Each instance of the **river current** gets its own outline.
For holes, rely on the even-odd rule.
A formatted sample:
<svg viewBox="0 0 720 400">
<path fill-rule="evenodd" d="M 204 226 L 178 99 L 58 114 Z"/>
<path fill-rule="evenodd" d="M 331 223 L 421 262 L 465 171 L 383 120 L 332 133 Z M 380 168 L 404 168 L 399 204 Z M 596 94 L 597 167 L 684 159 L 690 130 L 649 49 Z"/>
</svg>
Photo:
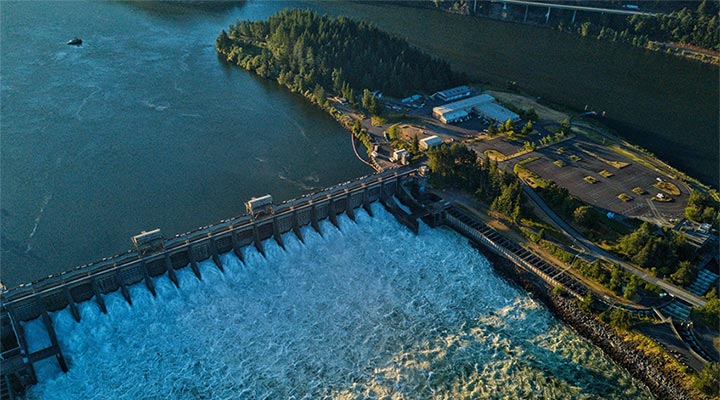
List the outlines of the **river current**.
<svg viewBox="0 0 720 400">
<path fill-rule="evenodd" d="M 231 253 L 221 256 L 226 270 L 222 274 L 210 260 L 200 264 L 203 281 L 198 281 L 188 267 L 178 271 L 180 290 L 165 277 L 156 278 L 157 298 L 140 283 L 130 289 L 134 304 L 130 307 L 118 292 L 105 296 L 109 314 L 102 314 L 92 300 L 80 305 L 81 323 L 76 323 L 67 309 L 51 315 L 71 370 L 64 375 L 52 358 L 37 365 L 40 383 L 30 389 L 27 399 L 304 399 L 328 398 L 459 399 L 531 398 L 554 399 L 651 399 L 649 391 L 595 347 L 559 322 L 538 302 L 497 276 L 488 261 L 461 236 L 445 228 L 432 229 L 423 224 L 417 237 L 399 224 L 377 203 L 373 205 L 374 218 L 359 210 L 356 223 L 345 216 L 339 218 L 340 230 L 325 220 L 321 224 L 322 237 L 310 228 L 303 228 L 304 244 L 291 234 L 284 235 L 285 251 L 272 240 L 265 241 L 266 259 L 251 246 L 244 248 L 245 265 Z M 25 324 L 31 348 L 35 350 L 50 343 L 40 320 Z"/>
</svg>

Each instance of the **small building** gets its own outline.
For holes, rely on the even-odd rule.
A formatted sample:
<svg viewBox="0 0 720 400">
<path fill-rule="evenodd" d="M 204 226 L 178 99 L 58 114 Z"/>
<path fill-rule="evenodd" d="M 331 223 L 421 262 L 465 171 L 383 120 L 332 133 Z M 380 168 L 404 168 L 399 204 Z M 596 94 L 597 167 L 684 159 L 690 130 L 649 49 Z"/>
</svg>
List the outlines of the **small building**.
<svg viewBox="0 0 720 400">
<path fill-rule="evenodd" d="M 464 98 L 470 96 L 471 92 L 469 87 L 465 86 L 459 86 L 454 88 L 448 89 L 441 91 L 435 93 L 434 96 L 439 99 L 445 101 L 450 101 Z"/>
<path fill-rule="evenodd" d="M 255 217 L 264 214 L 268 215 L 272 214 L 273 210 L 273 201 L 271 195 L 268 194 L 257 198 L 253 197 L 249 201 L 245 203 L 246 209 L 246 213 Z"/>
<path fill-rule="evenodd" d="M 450 124 L 463 121 L 463 120 L 467 119 L 469 115 L 467 111 L 463 110 L 455 110 L 443 113 L 438 116 L 438 119 L 445 124 Z"/>
<path fill-rule="evenodd" d="M 419 148 L 422 150 L 427 150 L 431 148 L 436 147 L 442 144 L 442 139 L 435 135 L 433 135 L 428 137 L 424 138 L 419 141 Z"/>
<path fill-rule="evenodd" d="M 446 124 L 461 121 L 471 113 L 475 113 L 496 123 L 502 123 L 509 119 L 516 122 L 520 120 L 519 115 L 503 107 L 495 102 L 495 98 L 487 94 L 484 94 L 457 101 L 433 108 L 433 116 Z"/>
<path fill-rule="evenodd" d="M 417 94 L 401 99 L 401 103 L 406 104 L 413 102 L 415 102 L 422 99 L 422 96 L 418 94 Z"/>
<path fill-rule="evenodd" d="M 401 163 L 401 165 L 405 165 L 409 164 L 409 153 L 405 150 L 403 149 L 399 149 L 394 151 L 392 156 L 389 161 Z"/>
<path fill-rule="evenodd" d="M 132 237 L 132 242 L 139 254 L 146 254 L 158 251 L 164 249 L 164 237 L 159 229 L 155 229 L 150 231 L 143 231 L 139 234 Z"/>
<path fill-rule="evenodd" d="M 711 225 L 707 223 L 702 223 L 698 229 L 699 232 L 704 234 L 708 234 L 711 228 Z"/>
</svg>

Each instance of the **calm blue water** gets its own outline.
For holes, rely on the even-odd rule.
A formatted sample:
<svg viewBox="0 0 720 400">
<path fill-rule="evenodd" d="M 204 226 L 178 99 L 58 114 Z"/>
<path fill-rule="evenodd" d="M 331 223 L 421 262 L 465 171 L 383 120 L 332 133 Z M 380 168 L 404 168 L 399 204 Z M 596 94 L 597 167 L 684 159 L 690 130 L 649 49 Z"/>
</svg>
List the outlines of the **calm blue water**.
<svg viewBox="0 0 720 400">
<path fill-rule="evenodd" d="M 2 281 L 13 286 L 129 249 L 131 235 L 157 227 L 170 236 L 244 213 L 243 202 L 253 196 L 271 193 L 277 200 L 286 199 L 372 172 L 353 156 L 349 133 L 323 112 L 271 81 L 263 80 L 219 60 L 213 45 L 220 30 L 238 18 L 265 18 L 283 7 L 272 3 L 245 7 L 203 8 L 135 2 L 9 2 L 0 3 L 1 28 L 0 65 L 0 109 L 1 119 L 0 182 L 2 217 Z M 66 46 L 66 41 L 78 35 L 85 41 L 82 47 Z"/>
<path fill-rule="evenodd" d="M 604 356 L 601 351 L 554 319 L 550 313 L 521 290 L 511 286 L 497 276 L 486 259 L 469 246 L 464 238 L 446 229 L 431 229 L 422 224 L 419 236 L 414 236 L 375 202 L 373 218 L 359 210 L 356 224 L 343 215 L 339 230 L 325 220 L 321 225 L 323 236 L 304 228 L 305 245 L 290 234 L 282 237 L 288 249 L 284 251 L 271 240 L 265 242 L 267 259 L 251 247 L 244 249 L 245 265 L 230 253 L 222 256 L 227 271 L 221 274 L 211 261 L 200 264 L 204 281 L 198 281 L 188 267 L 179 272 L 180 291 L 164 276 L 155 281 L 159 296 L 154 299 L 142 284 L 130 289 L 134 305 L 129 307 L 118 292 L 105 297 L 109 313 L 102 314 L 94 302 L 81 303 L 82 322 L 76 323 L 67 309 L 52 315 L 70 369 L 67 374 L 60 373 L 53 359 L 38 365 L 39 384 L 31 388 L 27 399 L 196 399 L 435 398 L 652 399 L 645 387 Z M 39 320 L 25 325 L 31 347 L 38 349 L 49 342 Z"/>
</svg>

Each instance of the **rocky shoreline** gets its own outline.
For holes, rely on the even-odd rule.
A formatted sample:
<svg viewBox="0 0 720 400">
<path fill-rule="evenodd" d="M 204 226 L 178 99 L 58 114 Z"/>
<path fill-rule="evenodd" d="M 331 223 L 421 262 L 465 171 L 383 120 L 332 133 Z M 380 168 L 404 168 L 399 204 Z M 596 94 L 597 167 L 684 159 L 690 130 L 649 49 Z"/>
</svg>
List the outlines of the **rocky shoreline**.
<svg viewBox="0 0 720 400">
<path fill-rule="evenodd" d="M 643 382 L 658 399 L 696 400 L 709 398 L 698 391 L 688 387 L 683 381 L 683 374 L 675 369 L 668 361 L 659 357 L 649 356 L 634 343 L 627 341 L 610 326 L 598 320 L 592 315 L 580 310 L 574 300 L 558 295 L 554 295 L 541 279 L 519 268 L 510 261 L 478 246 L 474 246 L 491 262 L 496 272 L 509 281 L 520 286 L 526 290 L 536 299 L 540 300 L 554 315 L 581 335 L 603 350 L 605 354 L 628 371 L 635 378 Z"/>
</svg>

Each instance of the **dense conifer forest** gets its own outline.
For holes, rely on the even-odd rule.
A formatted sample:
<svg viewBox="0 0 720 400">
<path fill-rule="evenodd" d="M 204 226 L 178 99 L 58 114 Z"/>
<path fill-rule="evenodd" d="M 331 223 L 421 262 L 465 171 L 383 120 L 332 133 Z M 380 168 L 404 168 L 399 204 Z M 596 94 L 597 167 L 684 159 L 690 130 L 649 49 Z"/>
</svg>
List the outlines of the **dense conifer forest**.
<svg viewBox="0 0 720 400">
<path fill-rule="evenodd" d="M 406 41 L 390 35 L 365 22 L 360 22 L 344 17 L 334 18 L 319 15 L 307 10 L 285 10 L 271 17 L 266 21 L 240 21 L 221 32 L 216 41 L 216 50 L 230 62 L 269 79 L 274 79 L 296 92 L 305 93 L 309 91 L 319 104 L 324 104 L 327 93 L 335 93 L 351 101 L 365 89 L 378 90 L 395 97 L 403 97 L 416 92 L 430 94 L 438 90 L 462 84 L 467 78 L 452 71 L 447 63 L 433 58 L 410 46 Z"/>
<path fill-rule="evenodd" d="M 477 199 L 490 205 L 491 211 L 496 211 L 509 217 L 513 222 L 517 222 L 523 213 L 524 197 L 520 183 L 515 174 L 498 167 L 497 161 L 491 160 L 486 156 L 481 161 L 475 152 L 462 143 L 454 143 L 450 145 L 444 145 L 431 149 L 428 153 L 428 165 L 433 173 L 431 179 L 432 184 L 438 187 L 449 187 L 463 190 L 474 195 Z"/>
<path fill-rule="evenodd" d="M 629 3 L 643 11 L 657 13 L 653 15 L 611 15 L 596 13 L 581 13 L 576 20 L 572 20 L 573 12 L 568 10 L 554 10 L 550 26 L 563 31 L 576 33 L 584 37 L 594 37 L 598 39 L 631 43 L 636 46 L 653 48 L 649 42 L 672 43 L 688 47 L 696 47 L 713 51 L 720 51 L 720 4 L 717 0 L 687 1 L 646 0 L 640 1 L 611 0 L 583 1 L 566 1 L 566 4 L 593 7 L 626 8 Z M 414 7 L 434 8 L 455 13 L 468 14 L 498 18 L 497 11 L 502 6 L 490 0 L 425 0 L 423 1 L 393 1 L 392 4 Z M 521 4 L 507 8 L 515 11 L 502 18 L 507 20 L 522 21 L 525 8 Z"/>
<path fill-rule="evenodd" d="M 659 14 L 652 16 L 633 15 L 617 22 L 613 20 L 593 22 L 589 21 L 582 23 L 577 30 L 582 36 L 595 36 L 600 39 L 631 42 L 636 45 L 645 46 L 650 41 L 696 46 L 704 49 L 720 51 L 720 24 L 718 18 L 718 4 L 714 1 L 706 1 L 699 3 L 696 8 L 692 2 L 688 7 L 684 7 L 666 14 Z"/>
</svg>

